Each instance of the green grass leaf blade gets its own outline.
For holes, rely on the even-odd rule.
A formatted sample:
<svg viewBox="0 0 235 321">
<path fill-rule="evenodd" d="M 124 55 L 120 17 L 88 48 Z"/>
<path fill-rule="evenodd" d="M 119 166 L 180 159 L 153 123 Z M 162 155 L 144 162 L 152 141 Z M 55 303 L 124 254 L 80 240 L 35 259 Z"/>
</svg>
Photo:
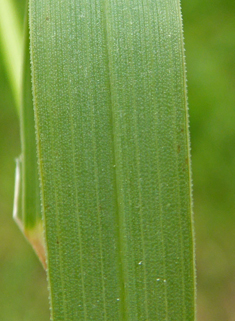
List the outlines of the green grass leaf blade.
<svg viewBox="0 0 235 321">
<path fill-rule="evenodd" d="M 53 321 L 98 320 L 184 320 L 190 321 L 195 319 L 194 304 L 194 258 L 191 213 L 191 191 L 187 110 L 183 44 L 180 6 L 178 0 L 159 1 L 119 0 L 60 1 L 30 0 L 30 13 L 31 54 L 33 78 L 33 89 L 44 223 L 52 317 Z"/>
<path fill-rule="evenodd" d="M 23 50 L 22 52 L 23 36 L 19 20 L 19 16 L 14 4 L 12 0 L 0 0 L 0 50 L 5 62 L 6 68 L 12 89 L 18 111 L 19 111 L 20 103 L 21 78 L 22 58 Z"/>
<path fill-rule="evenodd" d="M 40 201 L 40 194 L 38 168 L 36 149 L 36 140 L 34 116 L 32 90 L 29 47 L 29 30 L 27 20 L 25 26 L 25 40 L 23 65 L 22 74 L 22 93 L 20 107 L 20 119 L 21 141 L 22 152 L 17 161 L 16 168 L 15 196 L 14 207 L 14 211 L 13 215 L 15 220 L 24 234 L 31 244 L 45 267 L 45 253 L 43 237 L 43 232 L 42 217 Z"/>
</svg>

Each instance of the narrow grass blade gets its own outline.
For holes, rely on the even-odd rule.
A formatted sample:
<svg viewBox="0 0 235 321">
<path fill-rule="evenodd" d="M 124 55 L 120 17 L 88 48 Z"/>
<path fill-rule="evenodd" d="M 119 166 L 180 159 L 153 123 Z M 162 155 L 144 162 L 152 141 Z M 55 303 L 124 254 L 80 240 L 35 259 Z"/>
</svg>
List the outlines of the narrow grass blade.
<svg viewBox="0 0 235 321">
<path fill-rule="evenodd" d="M 194 261 L 191 214 L 191 192 L 188 127 L 183 44 L 180 5 L 178 0 L 105 0 L 40 0 L 30 0 L 30 26 L 34 100 L 43 213 L 44 219 L 52 320 L 56 321 L 95 320 L 126 320 L 130 321 L 159 320 L 194 321 Z"/>
<path fill-rule="evenodd" d="M 21 139 L 22 153 L 17 161 L 16 170 L 14 211 L 13 215 L 15 220 L 24 234 L 31 244 L 45 267 L 45 251 L 43 237 L 42 214 L 41 215 L 40 197 L 39 182 L 36 149 L 36 141 L 34 115 L 33 106 L 31 76 L 29 50 L 29 33 L 28 24 L 26 21 L 25 28 L 26 32 L 25 37 L 25 45 L 23 71 L 22 90 L 22 94 L 20 108 L 20 119 Z"/>
<path fill-rule="evenodd" d="M 23 34 L 20 26 L 18 13 L 15 8 L 14 4 L 12 0 L 0 0 L 0 50 L 3 57 L 10 82 L 18 111 L 19 111 L 20 101 L 20 88 L 22 61 L 22 56 L 23 52 L 22 50 L 23 38 Z"/>
</svg>

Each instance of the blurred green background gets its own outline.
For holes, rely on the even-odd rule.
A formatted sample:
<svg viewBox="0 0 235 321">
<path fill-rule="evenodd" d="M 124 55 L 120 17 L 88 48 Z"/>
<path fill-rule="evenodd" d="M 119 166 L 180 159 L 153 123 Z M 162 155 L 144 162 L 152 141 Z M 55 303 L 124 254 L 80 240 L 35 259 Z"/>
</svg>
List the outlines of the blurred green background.
<svg viewBox="0 0 235 321">
<path fill-rule="evenodd" d="M 194 186 L 194 214 L 196 235 L 197 273 L 198 292 L 197 296 L 198 312 L 198 321 L 235 321 L 235 179 L 235 0 L 182 0 L 182 7 L 184 23 L 186 55 L 188 75 L 188 91 L 190 114 L 193 176 Z M 20 143 L 18 117 L 0 49 L 0 209 L 0 321 L 49 321 L 49 311 L 47 295 L 46 275 L 34 253 L 12 219 L 14 184 L 15 158 L 20 154 Z M 24 0 L 15 0 L 23 29 Z"/>
</svg>

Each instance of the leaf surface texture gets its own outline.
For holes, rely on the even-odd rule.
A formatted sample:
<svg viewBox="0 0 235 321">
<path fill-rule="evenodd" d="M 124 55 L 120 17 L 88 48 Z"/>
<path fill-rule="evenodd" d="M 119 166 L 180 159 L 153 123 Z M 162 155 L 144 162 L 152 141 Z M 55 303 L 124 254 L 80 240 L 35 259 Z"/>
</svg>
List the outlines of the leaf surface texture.
<svg viewBox="0 0 235 321">
<path fill-rule="evenodd" d="M 52 321 L 96 320 L 128 321 L 155 320 L 194 320 L 194 268 L 191 211 L 191 197 L 187 110 L 183 42 L 179 0 L 142 0 L 85 0 L 55 0 L 30 0 L 30 22 L 32 74 L 43 214 L 44 220 Z"/>
</svg>

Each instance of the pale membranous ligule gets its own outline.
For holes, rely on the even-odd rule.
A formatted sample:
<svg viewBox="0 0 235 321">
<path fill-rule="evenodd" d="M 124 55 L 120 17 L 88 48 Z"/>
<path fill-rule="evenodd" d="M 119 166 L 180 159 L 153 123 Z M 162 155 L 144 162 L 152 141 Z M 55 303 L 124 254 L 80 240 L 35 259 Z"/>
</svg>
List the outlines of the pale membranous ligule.
<svg viewBox="0 0 235 321">
<path fill-rule="evenodd" d="M 40 204 L 39 181 L 38 168 L 36 152 L 36 139 L 34 117 L 33 107 L 32 88 L 29 51 L 29 39 L 28 24 L 26 20 L 25 27 L 25 46 L 22 81 L 22 90 L 20 102 L 20 120 L 21 140 L 22 152 L 16 163 L 15 187 L 14 208 L 13 216 L 18 225 L 34 249 L 43 265 L 46 269 L 46 263 L 45 248 L 43 236 L 43 229 L 42 216 Z"/>
</svg>

